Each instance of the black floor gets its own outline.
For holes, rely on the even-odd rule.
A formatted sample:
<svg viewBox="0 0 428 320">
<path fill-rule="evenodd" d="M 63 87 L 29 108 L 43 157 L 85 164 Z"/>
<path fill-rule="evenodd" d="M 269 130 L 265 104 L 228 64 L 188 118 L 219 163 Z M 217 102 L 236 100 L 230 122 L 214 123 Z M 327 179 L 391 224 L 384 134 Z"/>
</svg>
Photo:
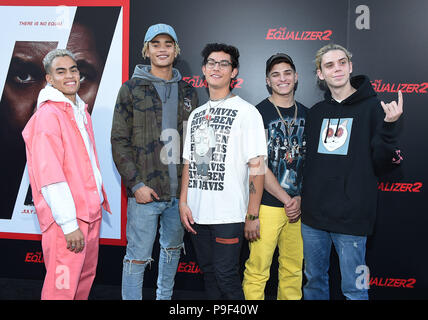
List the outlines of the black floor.
<svg viewBox="0 0 428 320">
<path fill-rule="evenodd" d="M 43 283 L 41 280 L 11 279 L 7 278 L 0 278 L 0 300 L 40 300 L 40 296 Z M 100 285 L 94 284 L 90 293 L 89 300 L 121 300 L 121 287 L 112 285 Z M 204 293 L 199 291 L 178 290 L 174 290 L 173 299 L 176 300 L 204 300 Z M 143 288 L 143 296 L 144 300 L 155 300 L 156 296 L 155 293 L 155 289 L 149 288 Z"/>
</svg>

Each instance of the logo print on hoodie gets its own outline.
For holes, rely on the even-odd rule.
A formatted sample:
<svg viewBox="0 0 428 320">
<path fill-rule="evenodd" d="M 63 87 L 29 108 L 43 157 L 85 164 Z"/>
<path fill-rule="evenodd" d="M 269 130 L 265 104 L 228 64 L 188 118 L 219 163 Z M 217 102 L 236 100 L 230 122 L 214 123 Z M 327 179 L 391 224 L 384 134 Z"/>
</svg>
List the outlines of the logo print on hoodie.
<svg viewBox="0 0 428 320">
<path fill-rule="evenodd" d="M 318 153 L 331 154 L 343 155 L 347 155 L 348 151 L 349 142 L 352 126 L 353 118 L 337 119 L 332 119 L 328 118 L 323 120 L 321 127 L 321 133 L 319 138 Z"/>
</svg>

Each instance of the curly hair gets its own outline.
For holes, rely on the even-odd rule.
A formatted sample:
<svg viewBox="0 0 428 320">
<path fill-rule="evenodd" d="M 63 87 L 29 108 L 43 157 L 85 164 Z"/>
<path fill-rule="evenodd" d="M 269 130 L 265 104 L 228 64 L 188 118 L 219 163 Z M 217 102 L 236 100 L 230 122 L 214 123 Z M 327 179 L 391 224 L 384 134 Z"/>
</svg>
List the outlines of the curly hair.
<svg viewBox="0 0 428 320">
<path fill-rule="evenodd" d="M 239 55 L 240 57 L 239 51 L 236 47 L 222 43 L 208 43 L 204 48 L 201 53 L 202 57 L 203 57 L 203 61 L 202 65 L 205 65 L 207 63 L 208 57 L 212 52 L 219 52 L 221 51 L 226 53 L 230 55 L 231 59 L 232 67 L 232 69 L 239 68 Z"/>
</svg>

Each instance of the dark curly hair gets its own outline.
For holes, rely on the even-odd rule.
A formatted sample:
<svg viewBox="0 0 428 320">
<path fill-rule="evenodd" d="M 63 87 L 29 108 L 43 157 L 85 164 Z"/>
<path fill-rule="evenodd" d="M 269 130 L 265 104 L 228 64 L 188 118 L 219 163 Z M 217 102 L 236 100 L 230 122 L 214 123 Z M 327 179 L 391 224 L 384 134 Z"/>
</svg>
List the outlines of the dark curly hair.
<svg viewBox="0 0 428 320">
<path fill-rule="evenodd" d="M 237 68 L 239 68 L 239 55 L 240 57 L 239 51 L 236 47 L 222 43 L 208 43 L 204 48 L 201 53 L 202 57 L 203 57 L 203 61 L 202 65 L 205 65 L 207 63 L 208 57 L 212 52 L 219 52 L 221 51 L 226 53 L 230 55 L 231 59 L 232 67 L 232 69 Z"/>
</svg>

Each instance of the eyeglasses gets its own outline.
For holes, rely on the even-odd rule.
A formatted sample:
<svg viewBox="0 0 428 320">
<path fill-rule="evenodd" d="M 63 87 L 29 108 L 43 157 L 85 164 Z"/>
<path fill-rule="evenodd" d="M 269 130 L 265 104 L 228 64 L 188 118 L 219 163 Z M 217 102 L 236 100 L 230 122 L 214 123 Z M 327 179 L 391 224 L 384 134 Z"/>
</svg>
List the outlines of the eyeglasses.
<svg viewBox="0 0 428 320">
<path fill-rule="evenodd" d="M 232 65 L 232 63 L 226 60 L 216 61 L 213 59 L 208 59 L 206 65 L 206 66 L 208 69 L 212 69 L 218 64 L 220 69 L 225 69 Z"/>
</svg>

